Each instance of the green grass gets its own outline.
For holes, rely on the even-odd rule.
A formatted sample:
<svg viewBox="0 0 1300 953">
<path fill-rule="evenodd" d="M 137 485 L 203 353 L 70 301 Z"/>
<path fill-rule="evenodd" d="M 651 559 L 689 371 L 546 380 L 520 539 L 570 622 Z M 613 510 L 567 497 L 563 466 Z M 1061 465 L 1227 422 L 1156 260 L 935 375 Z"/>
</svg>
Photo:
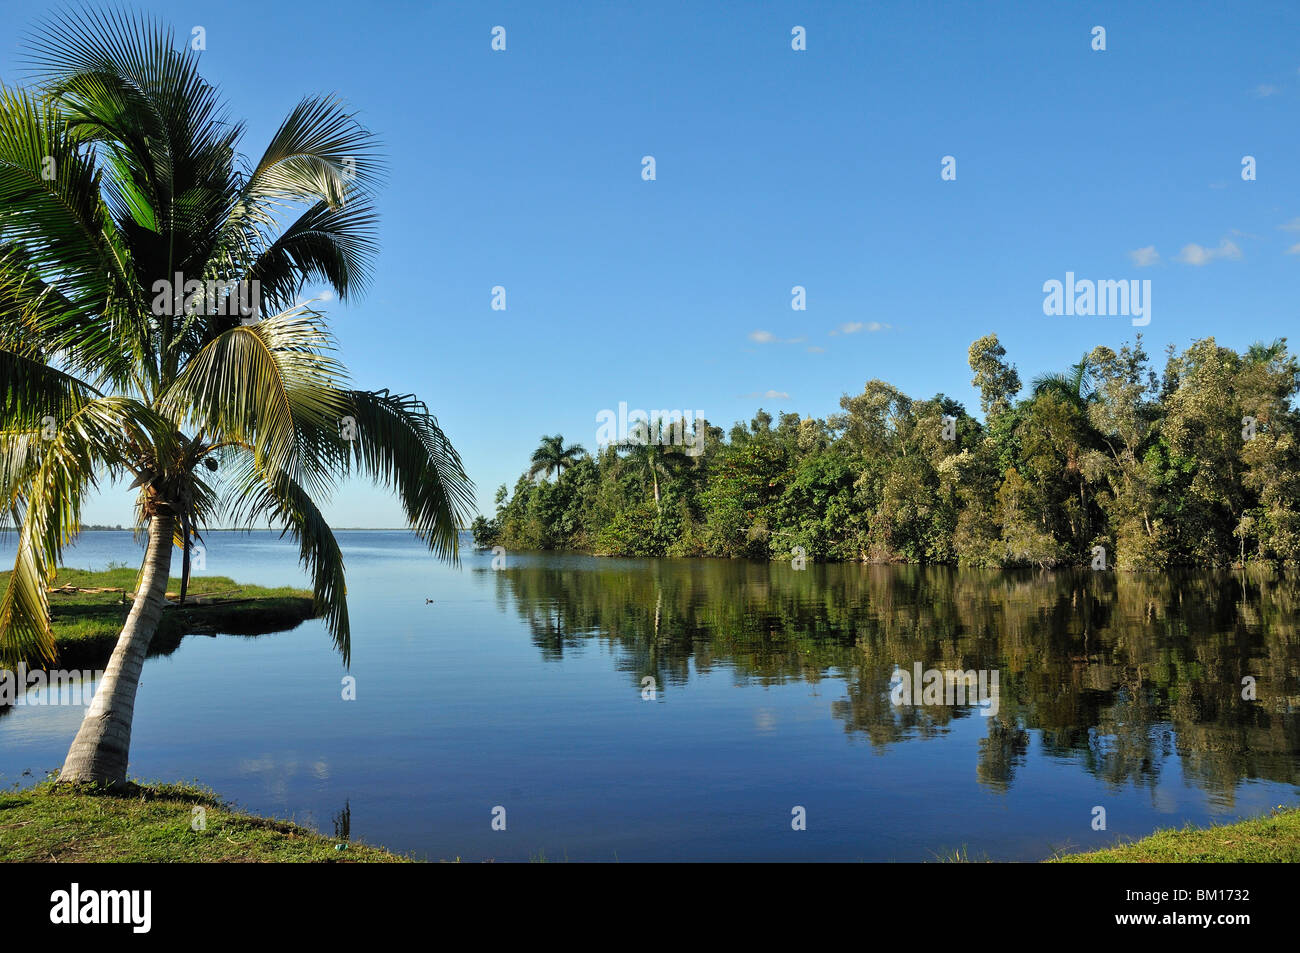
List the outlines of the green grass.
<svg viewBox="0 0 1300 953">
<path fill-rule="evenodd" d="M 1269 814 L 1258 818 L 1220 826 L 1162 830 L 1138 841 L 1105 849 L 1055 857 L 1052 862 L 1085 863 L 1260 863 L 1300 862 L 1300 808 L 1284 809 L 1280 807 Z"/>
<path fill-rule="evenodd" d="M 133 786 L 119 794 L 71 788 L 47 782 L 24 790 L 0 793 L 0 862 L 332 862 L 395 863 L 410 860 L 376 847 L 328 838 L 297 824 L 245 814 L 218 800 L 212 793 L 196 786 L 180 784 Z M 204 811 L 205 830 L 193 830 L 196 806 Z"/>
<path fill-rule="evenodd" d="M 225 576 L 191 575 L 185 606 L 167 607 L 151 645 L 151 654 L 170 654 L 186 634 L 222 632 L 232 634 L 255 635 L 290 629 L 314 615 L 310 592 L 289 587 L 271 588 L 237 583 Z M 96 667 L 106 663 L 131 606 L 127 595 L 135 589 L 136 569 L 116 568 L 100 571 L 63 568 L 58 570 L 49 597 L 52 627 L 60 666 L 67 668 Z M 168 598 L 178 598 L 180 578 L 171 578 L 168 587 Z M 61 586 L 121 591 L 91 592 L 58 592 Z M 0 594 L 8 588 L 10 572 L 0 573 Z"/>
</svg>

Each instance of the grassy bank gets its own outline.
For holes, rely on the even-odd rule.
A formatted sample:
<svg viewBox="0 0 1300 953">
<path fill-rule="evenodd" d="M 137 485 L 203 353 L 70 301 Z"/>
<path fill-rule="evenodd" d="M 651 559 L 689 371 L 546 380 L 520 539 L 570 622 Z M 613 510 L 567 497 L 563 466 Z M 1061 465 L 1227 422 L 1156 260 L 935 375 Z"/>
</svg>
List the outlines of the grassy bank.
<svg viewBox="0 0 1300 953">
<path fill-rule="evenodd" d="M 1250 820 L 1207 828 L 1165 829 L 1135 842 L 1106 849 L 1057 857 L 1053 862 L 1080 863 L 1258 863 L 1300 862 L 1300 808 L 1284 809 L 1278 808 L 1268 815 Z"/>
<path fill-rule="evenodd" d="M 151 654 L 170 654 L 185 635 L 217 632 L 254 635 L 291 629 L 314 615 L 310 592 L 289 587 L 271 588 L 237 583 L 225 576 L 191 576 L 185 606 L 168 606 L 151 645 Z M 130 596 L 136 584 L 136 569 L 120 568 L 96 572 L 67 568 L 59 570 L 49 592 L 51 622 L 61 667 L 69 668 L 98 667 L 107 661 L 131 605 Z M 170 579 L 167 597 L 175 601 L 179 597 L 180 578 Z M 10 572 L 0 573 L 0 594 L 8 587 Z"/>
<path fill-rule="evenodd" d="M 61 788 L 47 782 L 24 790 L 0 793 L 0 862 L 334 862 L 399 863 L 411 860 L 380 848 L 327 837 L 294 823 L 254 816 L 234 809 L 200 787 L 184 784 L 133 786 L 120 794 Z M 1056 857 L 1052 863 L 1231 863 L 1300 862 L 1300 809 L 1277 809 L 1267 816 L 1223 826 L 1163 830 L 1136 842 L 1102 850 Z M 204 830 L 193 830 L 196 808 L 202 808 Z"/>
<path fill-rule="evenodd" d="M 383 863 L 408 862 L 405 858 L 375 847 L 329 838 L 293 823 L 258 817 L 237 811 L 203 789 L 187 785 L 135 786 L 119 794 L 93 793 L 58 787 L 49 782 L 19 791 L 0 793 L 0 862 L 350 862 Z M 201 808 L 205 829 L 193 830 L 196 808 Z"/>
</svg>

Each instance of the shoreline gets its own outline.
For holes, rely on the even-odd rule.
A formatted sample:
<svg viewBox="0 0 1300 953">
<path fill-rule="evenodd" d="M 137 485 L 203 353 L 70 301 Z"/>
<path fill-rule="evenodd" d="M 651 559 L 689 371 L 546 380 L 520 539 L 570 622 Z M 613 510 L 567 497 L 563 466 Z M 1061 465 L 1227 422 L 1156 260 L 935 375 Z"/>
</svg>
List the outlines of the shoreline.
<svg viewBox="0 0 1300 953">
<path fill-rule="evenodd" d="M 19 790 L 0 792 L 0 863 L 93 861 L 129 863 L 197 862 L 202 863 L 418 863 L 417 859 L 343 836 L 331 837 L 296 822 L 252 814 L 227 803 L 210 790 L 194 783 L 132 784 L 120 792 L 56 786 L 51 780 Z M 1300 863 L 1300 807 L 1278 807 L 1262 816 L 1221 825 L 1160 829 L 1141 839 L 1091 851 L 1044 858 L 1041 863 Z M 969 862 L 963 852 L 950 860 Z"/>
<path fill-rule="evenodd" d="M 1110 564 L 1104 569 L 1097 569 L 1084 562 L 1062 562 L 1052 565 L 1025 565 L 979 566 L 958 562 L 863 558 L 853 559 L 815 559 L 805 555 L 803 569 L 815 565 L 936 568 L 987 573 L 1064 572 L 1079 571 L 1096 572 L 1104 576 L 1146 577 L 1191 572 L 1227 572 L 1260 571 L 1282 574 L 1300 572 L 1300 564 L 1262 560 L 1251 560 L 1226 564 L 1174 563 L 1154 569 L 1122 569 Z M 490 554 L 498 547 L 504 549 L 507 555 L 531 555 L 582 556 L 614 560 L 666 560 L 699 562 L 714 561 L 737 563 L 768 564 L 792 563 L 796 557 L 786 555 L 769 557 L 687 554 L 633 555 L 572 547 L 558 547 L 543 549 L 508 546 L 498 541 L 480 542 L 476 540 L 471 547 L 474 552 Z"/>
<path fill-rule="evenodd" d="M 0 793 L 0 863 L 66 862 L 157 863 L 238 863 L 255 862 L 298 863 L 409 863 L 411 858 L 345 837 L 330 837 L 295 822 L 254 815 L 226 803 L 209 790 L 194 784 L 131 784 L 120 792 L 57 787 L 51 780 L 24 789 Z"/>
<path fill-rule="evenodd" d="M 1254 818 L 1205 827 L 1164 828 L 1137 840 L 1075 854 L 1063 854 L 1049 859 L 1053 863 L 1300 863 L 1300 807 L 1284 807 L 1279 805 L 1266 814 Z"/>
<path fill-rule="evenodd" d="M 291 630 L 317 615 L 311 592 L 293 587 L 268 587 L 238 583 L 227 576 L 191 576 L 185 605 L 171 605 L 165 610 L 149 649 L 149 657 L 172 654 L 188 634 L 258 636 Z M 69 668 L 97 668 L 108 661 L 130 608 L 137 570 L 119 567 L 96 571 L 60 567 L 47 590 L 57 660 L 48 664 Z M 167 597 L 174 600 L 179 594 L 180 578 L 169 578 Z M 0 593 L 6 589 L 11 572 L 0 572 Z"/>
</svg>

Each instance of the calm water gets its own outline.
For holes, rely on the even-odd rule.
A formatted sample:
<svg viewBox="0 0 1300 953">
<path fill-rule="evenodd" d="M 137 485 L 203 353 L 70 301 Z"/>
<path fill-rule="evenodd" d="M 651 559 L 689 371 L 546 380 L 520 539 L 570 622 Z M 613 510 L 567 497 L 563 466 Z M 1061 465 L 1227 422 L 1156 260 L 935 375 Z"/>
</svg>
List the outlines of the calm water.
<svg viewBox="0 0 1300 953">
<path fill-rule="evenodd" d="M 198 779 L 248 811 L 290 818 L 426 858 L 594 860 L 928 860 L 960 848 L 994 859 L 1039 859 L 1057 848 L 1095 847 L 1165 826 L 1233 819 L 1300 802 L 1300 579 L 1217 573 L 1130 578 L 1104 574 L 980 574 L 902 567 L 822 566 L 687 560 L 613 560 L 561 555 L 513 555 L 495 572 L 491 554 L 469 550 L 458 570 L 436 564 L 404 532 L 341 532 L 347 562 L 357 700 L 342 701 L 343 669 L 320 622 L 259 638 L 188 637 L 172 655 L 148 661 L 137 703 L 130 772 L 148 780 Z M 0 718 L 0 785 L 25 784 L 60 765 L 81 716 L 78 708 L 14 707 Z M 897 707 L 890 703 L 891 675 L 920 661 L 924 668 L 997 670 L 999 712 L 990 718 L 971 706 Z M 207 572 L 265 584 L 302 583 L 293 546 L 269 533 L 208 535 Z M 128 533 L 89 533 L 65 557 L 68 565 L 96 568 L 141 556 Z M 1255 676 L 1258 701 L 1240 699 L 1244 675 Z M 506 807 L 507 831 L 490 829 L 496 806 Z M 791 830 L 794 806 L 806 809 L 807 830 Z M 1106 831 L 1091 829 L 1096 805 L 1106 808 Z M 643 700 L 644 677 L 656 678 L 657 697 Z M 0 558 L 12 562 L 13 536 L 0 544 Z"/>
</svg>

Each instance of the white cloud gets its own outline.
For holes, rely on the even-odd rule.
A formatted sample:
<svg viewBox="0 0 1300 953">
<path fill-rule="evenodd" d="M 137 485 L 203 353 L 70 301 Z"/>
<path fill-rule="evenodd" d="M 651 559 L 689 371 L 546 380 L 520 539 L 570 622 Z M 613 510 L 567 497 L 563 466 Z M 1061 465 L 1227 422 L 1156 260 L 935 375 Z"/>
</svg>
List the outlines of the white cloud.
<svg viewBox="0 0 1300 953">
<path fill-rule="evenodd" d="M 1185 246 L 1176 259 L 1186 264 L 1201 266 L 1209 262 L 1213 256 L 1213 252 L 1198 244 L 1193 243 Z"/>
<path fill-rule="evenodd" d="M 810 346 L 806 349 L 808 353 L 825 353 L 825 348 L 818 346 Z"/>
<path fill-rule="evenodd" d="M 805 337 L 799 337 L 787 339 L 780 339 L 770 332 L 765 330 L 755 330 L 748 335 L 750 340 L 761 344 L 775 343 L 784 344 L 795 344 L 805 342 Z"/>
<path fill-rule="evenodd" d="M 838 328 L 828 333 L 833 336 L 840 334 L 851 334 L 858 333 L 862 331 L 874 332 L 889 329 L 891 325 L 873 321 L 871 322 L 849 322 L 841 324 Z"/>
<path fill-rule="evenodd" d="M 1265 98 L 1274 95 L 1279 92 L 1279 88 L 1271 84 L 1261 84 L 1255 88 L 1255 94 L 1261 98 Z"/>
<path fill-rule="evenodd" d="M 328 302 L 334 300 L 335 296 L 334 292 L 330 289 L 326 289 L 313 297 L 309 298 L 303 297 L 298 299 L 295 303 L 295 307 L 311 304 L 317 302 Z"/>
<path fill-rule="evenodd" d="M 1300 254 L 1300 243 L 1296 244 L 1287 249 L 1286 254 L 1291 255 L 1295 255 Z"/>
<path fill-rule="evenodd" d="M 1197 267 L 1203 266 L 1216 259 L 1238 260 L 1243 256 L 1239 246 L 1225 237 L 1217 248 L 1208 248 L 1195 243 L 1185 245 L 1175 260 Z"/>
<path fill-rule="evenodd" d="M 1300 231 L 1300 216 L 1278 226 L 1279 229 L 1286 231 Z"/>
<path fill-rule="evenodd" d="M 756 392 L 742 395 L 738 395 L 740 399 L 757 399 L 762 398 L 769 399 L 786 400 L 790 399 L 790 395 L 786 392 L 770 389 L 764 392 Z"/>
<path fill-rule="evenodd" d="M 1160 256 L 1154 245 L 1137 249 L 1129 252 L 1129 256 L 1133 262 L 1138 267 L 1148 267 L 1154 265 L 1160 260 Z"/>
</svg>

